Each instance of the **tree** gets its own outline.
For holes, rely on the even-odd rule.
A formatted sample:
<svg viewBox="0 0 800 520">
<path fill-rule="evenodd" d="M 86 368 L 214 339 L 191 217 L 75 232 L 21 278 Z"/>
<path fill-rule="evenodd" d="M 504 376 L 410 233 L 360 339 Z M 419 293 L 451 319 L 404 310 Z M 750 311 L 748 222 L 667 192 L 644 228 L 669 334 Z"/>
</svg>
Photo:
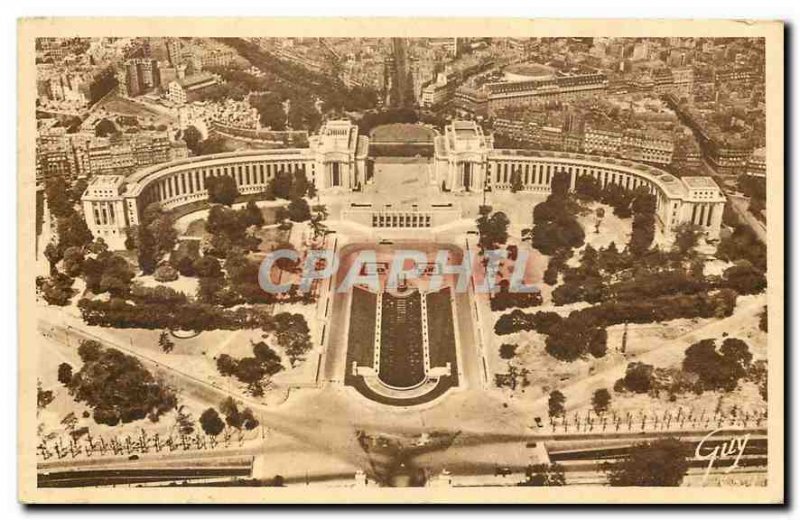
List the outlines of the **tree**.
<svg viewBox="0 0 800 520">
<path fill-rule="evenodd" d="M 169 336 L 169 333 L 166 331 L 162 331 L 159 337 L 159 346 L 161 347 L 162 351 L 166 353 L 170 353 L 174 348 L 174 343 Z"/>
<path fill-rule="evenodd" d="M 301 198 L 296 198 L 291 200 L 287 208 L 287 217 L 294 222 L 303 222 L 309 220 L 311 216 L 310 208 L 307 201 Z"/>
<path fill-rule="evenodd" d="M 303 170 L 296 170 L 293 174 L 291 187 L 288 198 L 291 200 L 306 197 L 308 190 L 310 184 Z"/>
<path fill-rule="evenodd" d="M 57 264 L 63 257 L 63 252 L 55 243 L 51 242 L 47 244 L 44 250 L 44 255 L 47 259 L 49 263 L 50 273 L 54 274 L 58 272 L 57 268 Z"/>
<path fill-rule="evenodd" d="M 624 378 L 622 379 L 624 387 L 628 390 L 637 393 L 647 393 L 651 388 L 653 380 L 653 366 L 639 362 L 633 362 L 628 364 Z"/>
<path fill-rule="evenodd" d="M 100 293 L 107 292 L 112 296 L 124 296 L 130 292 L 131 282 L 135 274 L 125 258 L 111 253 L 105 253 L 109 256 L 105 262 L 105 268 L 99 284 Z"/>
<path fill-rule="evenodd" d="M 281 359 L 277 353 L 265 343 L 262 341 L 253 345 L 253 352 L 256 359 L 261 363 L 263 368 L 267 375 L 272 375 L 282 370 Z"/>
<path fill-rule="evenodd" d="M 480 236 L 479 243 L 481 249 L 488 250 L 496 249 L 498 245 L 506 243 L 508 238 L 508 228 L 510 221 L 504 212 L 496 212 L 490 215 L 486 214 L 482 214 L 477 220 L 477 225 Z"/>
<path fill-rule="evenodd" d="M 220 296 L 225 294 L 226 290 L 224 278 L 218 277 L 201 277 L 199 280 L 196 295 L 199 301 L 206 304 L 221 304 L 220 300 Z"/>
<path fill-rule="evenodd" d="M 78 351 L 84 363 L 80 370 L 73 376 L 69 389 L 70 393 L 77 402 L 85 402 L 93 409 L 95 422 L 115 426 L 118 422 L 127 423 L 147 418 L 154 422 L 158 421 L 161 415 L 177 407 L 177 397 L 171 388 L 156 380 L 137 358 L 125 354 L 113 348 L 103 348 L 99 343 L 91 341 L 82 341 Z"/>
<path fill-rule="evenodd" d="M 715 340 L 711 339 L 704 339 L 688 347 L 685 352 L 685 356 L 682 364 L 683 370 L 696 374 L 702 378 L 701 381 L 706 389 L 714 390 L 720 383 L 720 379 L 716 376 L 723 362 L 722 357 L 716 350 Z"/>
<path fill-rule="evenodd" d="M 138 247 L 137 256 L 138 264 L 143 274 L 148 275 L 154 272 L 158 263 L 157 244 L 156 240 L 148 226 L 141 224 L 138 228 Z"/>
<path fill-rule="evenodd" d="M 253 226 L 260 227 L 264 225 L 265 221 L 263 215 L 261 211 L 253 200 L 249 200 L 244 210 L 243 218 L 245 223 L 248 227 Z"/>
<path fill-rule="evenodd" d="M 680 254 L 685 254 L 693 250 L 702 234 L 702 231 L 700 227 L 690 222 L 686 222 L 677 226 L 675 233 L 675 240 L 674 245 Z"/>
<path fill-rule="evenodd" d="M 42 388 L 41 381 L 37 380 L 37 409 L 40 410 L 45 408 L 56 398 L 52 390 L 45 390 Z"/>
<path fill-rule="evenodd" d="M 259 421 L 255 417 L 253 411 L 249 408 L 245 408 L 241 413 L 241 419 L 242 427 L 246 430 L 253 430 L 259 425 Z"/>
<path fill-rule="evenodd" d="M 550 417 L 554 417 L 561 416 L 565 413 L 565 403 L 566 399 L 564 395 L 559 390 L 555 390 L 550 392 L 548 402 L 548 412 Z"/>
<path fill-rule="evenodd" d="M 254 106 L 259 113 L 260 121 L 263 126 L 272 130 L 280 131 L 285 129 L 286 115 L 283 109 L 282 102 L 283 101 L 277 93 L 272 92 L 255 96 L 251 99 L 252 106 Z"/>
<path fill-rule="evenodd" d="M 238 430 L 244 429 L 251 430 L 258 426 L 259 423 L 250 408 L 246 408 L 240 411 L 235 401 L 231 397 L 227 397 L 220 405 L 220 410 L 226 418 L 226 422 L 229 426 Z"/>
<path fill-rule="evenodd" d="M 272 296 L 264 292 L 258 283 L 259 271 L 260 268 L 258 263 L 249 259 L 240 249 L 236 248 L 229 251 L 225 261 L 225 269 L 227 273 L 227 281 L 231 292 L 243 301 L 254 303 L 270 303 Z"/>
<path fill-rule="evenodd" d="M 181 435 L 191 435 L 195 429 L 191 415 L 186 411 L 184 406 L 182 404 L 176 408 L 176 423 L 178 426 L 178 430 Z"/>
<path fill-rule="evenodd" d="M 655 215 L 647 213 L 636 213 L 633 219 L 631 239 L 629 243 L 630 251 L 636 256 L 640 256 L 649 250 L 655 235 Z"/>
<path fill-rule="evenodd" d="M 748 375 L 748 379 L 754 382 L 758 387 L 760 395 L 764 402 L 768 402 L 768 369 L 766 360 L 758 360 L 752 364 Z"/>
<path fill-rule="evenodd" d="M 62 273 L 56 272 L 50 278 L 37 277 L 37 287 L 45 301 L 51 305 L 65 306 L 69 304 L 74 294 L 72 287 L 74 280 L 68 276 Z"/>
<path fill-rule="evenodd" d="M 125 296 L 130 292 L 131 282 L 134 276 L 134 272 L 126 259 L 119 255 L 106 251 L 93 257 L 87 257 L 84 261 L 82 267 L 82 274 L 88 289 L 95 294 L 101 294 L 107 292 L 113 296 Z"/>
<path fill-rule="evenodd" d="M 133 251 L 137 246 L 138 226 L 126 226 L 124 231 L 125 235 L 125 239 L 124 244 L 125 249 L 129 251 Z"/>
<path fill-rule="evenodd" d="M 631 211 L 635 214 L 655 214 L 657 203 L 655 195 L 648 192 L 647 188 L 641 186 L 633 191 L 633 196 L 631 204 Z"/>
<path fill-rule="evenodd" d="M 58 219 L 57 224 L 57 232 L 59 239 L 58 246 L 61 251 L 63 251 L 70 247 L 77 247 L 81 248 L 89 244 L 93 240 L 93 236 L 81 214 L 74 212 L 68 216 Z"/>
<path fill-rule="evenodd" d="M 599 180 L 590 175 L 581 175 L 576 178 L 575 189 L 575 194 L 579 199 L 589 201 L 596 201 L 600 200 L 602 190 L 601 185 Z"/>
<path fill-rule="evenodd" d="M 555 286 L 558 282 L 558 268 L 552 262 L 548 262 L 548 265 L 546 269 L 543 274 L 543 282 L 548 285 Z"/>
<path fill-rule="evenodd" d="M 241 248 L 248 251 L 256 250 L 260 241 L 257 237 L 247 233 L 247 228 L 251 225 L 252 219 L 247 210 L 234 210 L 224 205 L 213 205 L 210 210 L 205 225 L 206 231 L 213 235 L 210 242 L 211 247 L 209 252 L 214 255 L 220 257 L 226 256 L 232 248 Z"/>
<path fill-rule="evenodd" d="M 228 175 L 218 176 L 206 178 L 206 186 L 208 193 L 208 198 L 209 202 L 231 206 L 239 195 L 239 191 L 234 178 Z"/>
<path fill-rule="evenodd" d="M 69 386 L 72 380 L 73 375 L 73 371 L 72 366 L 65 362 L 58 365 L 58 381 L 64 385 Z"/>
<path fill-rule="evenodd" d="M 574 283 L 567 283 L 554 289 L 552 293 L 552 300 L 554 304 L 558 306 L 581 301 L 584 297 L 584 288 L 582 284 Z"/>
<path fill-rule="evenodd" d="M 767 306 L 765 306 L 759 315 L 759 329 L 764 332 L 768 332 L 768 317 Z"/>
<path fill-rule="evenodd" d="M 234 376 L 240 381 L 248 385 L 248 390 L 253 395 L 257 396 L 263 393 L 262 382 L 266 376 L 270 376 L 282 370 L 281 360 L 279 355 L 264 342 L 258 342 L 253 345 L 254 357 L 247 357 L 236 360 L 227 354 L 221 354 L 217 359 L 217 368 L 221 375 Z"/>
<path fill-rule="evenodd" d="M 221 375 L 226 376 L 230 376 L 235 374 L 237 369 L 238 362 L 228 354 L 220 354 L 217 359 L 217 369 Z"/>
<path fill-rule="evenodd" d="M 199 243 L 196 241 L 190 241 L 186 240 L 180 242 L 177 248 L 170 254 L 169 263 L 183 276 L 197 276 L 195 264 L 200 257 L 199 248 Z"/>
<path fill-rule="evenodd" d="M 218 412 L 213 408 L 208 408 L 200 415 L 199 421 L 204 432 L 208 435 L 215 437 L 221 433 L 225 429 L 225 424 L 220 417 Z"/>
<path fill-rule="evenodd" d="M 656 201 L 655 196 L 649 193 L 643 186 L 634 190 L 631 205 L 631 210 L 634 216 L 632 226 L 632 232 L 629 246 L 632 253 L 636 256 L 640 256 L 649 250 L 655 235 L 655 217 Z"/>
<path fill-rule="evenodd" d="M 45 182 L 45 198 L 51 214 L 55 217 L 59 219 L 67 217 L 74 213 L 74 208 L 69 196 L 69 187 L 64 177 L 59 175 L 47 178 Z"/>
<path fill-rule="evenodd" d="M 721 355 L 717 350 L 714 339 L 705 339 L 693 344 L 686 349 L 685 355 L 683 361 L 683 370 L 697 375 L 700 379 L 703 390 L 715 390 L 723 386 L 726 376 L 722 375 L 724 362 Z"/>
<path fill-rule="evenodd" d="M 534 217 L 535 221 L 531 236 L 531 245 L 542 253 L 548 255 L 553 255 L 561 249 L 577 248 L 583 244 L 585 239 L 585 234 L 581 226 L 574 217 L 568 215 L 560 217 L 556 221 L 538 220 Z M 540 207 L 544 203 L 540 203 L 535 209 Z"/>
<path fill-rule="evenodd" d="M 522 181 L 522 176 L 521 172 L 519 168 L 513 170 L 511 174 L 510 185 L 510 192 L 515 193 L 524 189 L 524 185 Z"/>
<path fill-rule="evenodd" d="M 743 377 L 749 367 L 753 357 L 746 342 L 737 338 L 729 337 L 724 339 L 720 348 L 720 352 L 726 364 L 732 367 L 731 372 L 735 375 Z"/>
<path fill-rule="evenodd" d="M 722 260 L 734 262 L 738 260 L 747 260 L 754 266 L 761 271 L 766 271 L 767 267 L 766 249 L 766 245 L 758 239 L 754 232 L 749 226 L 742 224 L 737 224 L 732 234 L 720 240 L 716 253 L 716 257 Z"/>
<path fill-rule="evenodd" d="M 219 278 L 223 275 L 220 263 L 218 259 L 212 256 L 205 255 L 195 261 L 194 268 L 199 278 Z"/>
<path fill-rule="evenodd" d="M 237 405 L 232 397 L 227 397 L 220 405 L 220 412 L 225 416 L 227 425 L 237 429 L 241 429 L 242 423 L 242 418 Z"/>
<path fill-rule="evenodd" d="M 723 273 L 724 286 L 728 287 L 743 295 L 759 293 L 766 289 L 767 285 L 766 277 L 764 273 L 757 269 L 748 260 L 740 260 L 734 265 L 726 269 Z"/>
<path fill-rule="evenodd" d="M 310 220 L 309 224 L 312 230 L 313 235 L 315 239 L 328 233 L 328 227 L 323 223 L 327 218 L 327 207 L 320 205 L 314 207 L 314 214 Z"/>
<path fill-rule="evenodd" d="M 74 246 L 69 248 L 64 251 L 63 260 L 63 265 L 65 273 L 69 276 L 75 278 L 81 274 L 82 267 L 84 260 L 84 254 L 83 249 Z"/>
<path fill-rule="evenodd" d="M 507 360 L 514 358 L 516 352 L 517 344 L 512 344 L 505 343 L 500 346 L 499 351 L 501 358 Z"/>
<path fill-rule="evenodd" d="M 255 395 L 261 395 L 262 391 L 261 383 L 266 373 L 260 361 L 254 357 L 247 357 L 239 360 L 237 364 L 236 373 L 236 377 L 242 382 L 248 385 L 248 390 Z"/>
<path fill-rule="evenodd" d="M 565 171 L 559 171 L 554 174 L 551 181 L 551 195 L 555 198 L 563 199 L 567 197 L 569 192 L 571 180 L 571 174 Z"/>
<path fill-rule="evenodd" d="M 283 348 L 293 367 L 298 361 L 304 358 L 304 356 L 312 347 L 309 333 L 309 329 L 304 317 L 300 314 L 283 312 L 275 315 L 273 319 L 274 332 L 279 346 Z"/>
<path fill-rule="evenodd" d="M 290 199 L 292 194 L 292 188 L 294 181 L 294 177 L 290 172 L 283 170 L 277 172 L 274 178 L 270 181 L 271 189 L 274 194 L 277 198 Z"/>
<path fill-rule="evenodd" d="M 307 196 L 309 199 L 313 199 L 318 196 L 317 195 L 317 189 L 313 182 L 309 182 L 307 192 Z"/>
<path fill-rule="evenodd" d="M 591 273 L 597 273 L 598 269 L 599 255 L 596 249 L 589 244 L 587 244 L 581 253 L 580 258 L 581 270 Z"/>
<path fill-rule="evenodd" d="M 651 442 L 640 443 L 632 447 L 627 455 L 615 462 L 606 464 L 605 468 L 607 472 L 608 481 L 611 486 L 629 487 L 636 486 L 680 486 L 689 468 L 688 458 L 691 450 L 677 439 L 667 438 Z"/>
<path fill-rule="evenodd" d="M 611 400 L 611 396 L 608 390 L 604 388 L 596 390 L 593 394 L 592 401 L 592 405 L 595 413 L 599 415 L 607 411 Z"/>
<path fill-rule="evenodd" d="M 682 366 L 685 371 L 696 374 L 704 390 L 720 390 L 731 391 L 735 389 L 740 379 L 747 374 L 752 358 L 748 345 L 742 340 L 735 338 L 726 338 L 718 352 L 713 339 L 704 339 L 692 345 L 686 349 Z"/>
<path fill-rule="evenodd" d="M 103 350 L 102 344 L 94 340 L 85 340 L 80 343 L 78 351 L 79 356 L 84 363 L 95 361 L 99 358 Z"/>
<path fill-rule="evenodd" d="M 607 331 L 603 328 L 595 328 L 590 331 L 587 348 L 588 353 L 597 359 L 605 356 L 607 352 Z"/>
<path fill-rule="evenodd" d="M 310 339 L 307 333 L 304 335 L 292 335 L 292 339 L 286 344 L 285 349 L 286 354 L 292 366 L 296 365 L 298 361 L 305 359 L 305 355 L 312 347 Z"/>
<path fill-rule="evenodd" d="M 165 211 L 161 205 L 157 203 L 152 203 L 145 208 L 141 226 L 146 226 L 152 235 L 155 242 L 155 246 L 159 256 L 163 255 L 172 251 L 176 243 L 178 234 L 174 227 L 174 218 L 171 211 Z"/>
<path fill-rule="evenodd" d="M 118 134 L 119 132 L 115 123 L 106 118 L 104 118 L 99 121 L 95 127 L 95 136 L 100 137 L 105 137 Z"/>
<path fill-rule="evenodd" d="M 545 351 L 553 357 L 561 361 L 570 362 L 574 361 L 583 356 L 586 350 L 585 339 L 580 331 L 576 330 L 571 330 L 566 326 L 562 326 L 560 332 L 548 335 L 545 342 Z"/>
<path fill-rule="evenodd" d="M 142 328 L 150 330 L 165 329 L 202 331 L 223 329 L 228 330 L 249 329 L 269 327 L 272 319 L 263 309 L 252 307 L 240 307 L 235 310 L 228 310 L 220 307 L 234 305 L 235 303 L 222 303 L 218 306 L 200 302 L 189 301 L 183 302 L 167 301 L 155 302 L 143 305 L 121 298 L 112 298 L 108 300 L 82 298 L 78 303 L 78 309 L 87 325 L 93 325 L 118 328 Z"/>
<path fill-rule="evenodd" d="M 184 131 L 183 134 L 183 139 L 186 144 L 188 149 L 197 155 L 198 145 L 202 139 L 202 135 L 200 131 L 194 126 L 189 125 Z"/>
</svg>

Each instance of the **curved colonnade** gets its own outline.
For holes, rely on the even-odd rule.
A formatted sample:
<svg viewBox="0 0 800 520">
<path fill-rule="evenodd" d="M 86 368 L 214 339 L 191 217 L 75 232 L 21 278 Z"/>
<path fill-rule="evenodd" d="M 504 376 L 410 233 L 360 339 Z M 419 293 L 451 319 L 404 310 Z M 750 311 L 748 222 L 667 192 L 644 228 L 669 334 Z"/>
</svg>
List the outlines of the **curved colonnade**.
<svg viewBox="0 0 800 520">
<path fill-rule="evenodd" d="M 712 179 L 705 177 L 688 177 L 680 178 L 652 166 L 614 158 L 573 153 L 545 152 L 518 150 L 495 150 L 488 158 L 488 186 L 500 190 L 510 190 L 512 172 L 519 172 L 524 191 L 549 193 L 552 179 L 557 172 L 566 172 L 570 177 L 570 189 L 574 189 L 578 178 L 582 176 L 589 176 L 598 181 L 601 189 L 613 183 L 628 191 L 643 187 L 656 197 L 656 216 L 664 231 L 670 232 L 680 223 L 691 222 L 701 228 L 711 238 L 718 237 L 725 199 L 720 189 Z"/>
<path fill-rule="evenodd" d="M 234 178 L 240 194 L 246 195 L 264 191 L 270 182 L 278 173 L 301 171 L 306 174 L 310 182 L 314 182 L 316 175 L 316 163 L 301 149 L 284 149 L 265 152 L 237 152 L 200 157 L 166 164 L 136 173 L 127 179 L 129 183 L 125 196 L 130 204 L 128 218 L 132 223 L 136 223 L 137 215 L 136 208 L 142 209 L 152 202 L 157 202 L 167 209 L 172 209 L 194 201 L 206 199 L 208 194 L 206 184 L 208 177 L 229 176 Z"/>
<path fill-rule="evenodd" d="M 319 135 L 309 138 L 309 148 L 257 150 L 238 151 L 187 158 L 146 168 L 128 176 L 98 176 L 91 179 L 82 199 L 87 224 L 94 235 L 102 238 L 113 248 L 120 249 L 124 247 L 125 228 L 138 224 L 142 212 L 149 203 L 157 202 L 169 210 L 207 199 L 207 178 L 225 175 L 233 177 L 241 194 L 261 193 L 278 173 L 302 171 L 318 190 L 338 187 L 350 189 L 364 182 L 366 156 L 369 140 L 359 135 L 357 127 L 348 121 L 331 121 L 323 125 Z"/>
<path fill-rule="evenodd" d="M 319 135 L 310 137 L 310 148 L 242 151 L 188 158 L 147 168 L 129 176 L 99 176 L 92 178 L 82 198 L 87 224 L 94 235 L 102 238 L 113 248 L 123 249 L 126 227 L 138 224 L 141 213 L 148 204 L 156 201 L 169 210 L 207 199 L 206 181 L 209 177 L 227 175 L 234 178 L 241 194 L 261 193 L 279 172 L 303 171 L 319 191 L 336 187 L 351 189 L 366 182 L 366 162 L 369 144 L 368 139 L 357 134 L 357 128 L 347 121 L 328 122 Z M 559 171 L 570 174 L 570 186 L 574 189 L 577 178 L 586 175 L 598 180 L 602 188 L 612 183 L 630 190 L 643 186 L 656 197 L 658 223 L 668 236 L 680 223 L 690 222 L 700 227 L 710 239 L 718 239 L 725 197 L 711 177 L 678 177 L 654 167 L 620 159 L 585 154 L 527 150 L 494 149 L 492 137 L 485 134 L 474 122 L 458 121 L 446 127 L 443 135 L 436 136 L 434 161 L 435 183 L 452 191 L 510 190 L 513 175 L 517 172 L 520 176 L 523 191 L 548 193 L 553 176 Z"/>
<path fill-rule="evenodd" d="M 573 190 L 578 177 L 588 175 L 599 181 L 601 188 L 613 183 L 630 191 L 643 186 L 656 197 L 658 222 L 664 232 L 669 234 L 681 223 L 690 222 L 698 226 L 712 239 L 718 239 L 725 197 L 716 182 L 710 177 L 677 177 L 665 171 L 645 164 L 609 157 L 577 153 L 529 150 L 494 149 L 492 136 L 484 134 L 482 129 L 474 122 L 456 121 L 446 127 L 444 134 L 435 139 L 435 158 L 436 182 L 452 191 L 511 190 L 512 175 L 519 173 L 523 191 L 550 193 L 552 177 L 560 171 L 570 175 L 570 186 Z"/>
</svg>

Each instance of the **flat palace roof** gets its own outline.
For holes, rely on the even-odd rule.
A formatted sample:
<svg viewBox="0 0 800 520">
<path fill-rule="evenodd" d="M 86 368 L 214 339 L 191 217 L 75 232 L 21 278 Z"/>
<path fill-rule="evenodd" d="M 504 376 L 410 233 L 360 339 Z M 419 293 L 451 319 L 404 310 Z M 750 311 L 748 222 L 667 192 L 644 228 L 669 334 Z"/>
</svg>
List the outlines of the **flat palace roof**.
<svg viewBox="0 0 800 520">
<path fill-rule="evenodd" d="M 462 138 L 467 138 L 474 137 L 478 134 L 475 128 L 456 128 L 455 131 L 457 137 Z"/>
<path fill-rule="evenodd" d="M 535 77 L 552 76 L 555 74 L 555 70 L 552 68 L 542 64 L 532 63 L 522 63 L 509 66 L 505 68 L 505 72 L 518 75 Z"/>
<path fill-rule="evenodd" d="M 685 182 L 687 186 L 694 188 L 712 188 L 718 187 L 716 183 L 710 177 L 700 176 L 693 176 L 691 177 L 683 177 L 683 181 Z"/>
</svg>

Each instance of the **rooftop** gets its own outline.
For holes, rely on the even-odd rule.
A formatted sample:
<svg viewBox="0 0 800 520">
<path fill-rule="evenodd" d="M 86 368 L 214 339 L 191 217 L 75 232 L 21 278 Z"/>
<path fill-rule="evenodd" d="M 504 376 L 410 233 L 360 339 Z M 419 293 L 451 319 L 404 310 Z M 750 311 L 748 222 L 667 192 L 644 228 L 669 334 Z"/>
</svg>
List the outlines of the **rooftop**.
<svg viewBox="0 0 800 520">
<path fill-rule="evenodd" d="M 120 175 L 97 175 L 90 179 L 82 198 L 95 199 L 105 199 L 119 195 L 124 183 L 124 176 Z"/>
<path fill-rule="evenodd" d="M 717 188 L 718 186 L 710 177 L 692 176 L 682 178 L 688 187 L 693 188 Z"/>
<path fill-rule="evenodd" d="M 503 156 L 510 156 L 527 157 L 547 159 L 569 159 L 614 165 L 645 174 L 651 178 L 670 196 L 679 197 L 689 197 L 688 189 L 705 188 L 719 188 L 711 177 L 684 177 L 679 179 L 663 170 L 642 163 L 609 157 L 589 154 L 541 150 L 507 149 L 494 149 L 492 153 L 494 157 Z"/>
<path fill-rule="evenodd" d="M 98 175 L 92 177 L 89 181 L 87 187 L 91 188 L 100 189 L 109 189 L 114 188 L 120 185 L 124 180 L 124 176 L 118 175 Z"/>
<path fill-rule="evenodd" d="M 196 163 L 208 162 L 213 160 L 242 158 L 254 156 L 296 156 L 308 152 L 308 149 L 302 148 L 293 148 L 289 149 L 263 149 L 243 150 L 213 154 L 190 157 L 166 163 L 158 164 L 138 171 L 127 177 L 127 181 L 132 184 L 139 182 L 148 176 L 152 174 L 168 168 Z"/>
<path fill-rule="evenodd" d="M 544 77 L 550 77 L 555 75 L 556 71 L 552 68 L 545 65 L 534 63 L 520 63 L 506 67 L 504 71 L 507 79 L 511 81 L 515 80 L 530 79 Z"/>
<path fill-rule="evenodd" d="M 487 149 L 491 147 L 491 143 L 483 133 L 482 129 L 473 121 L 456 120 L 445 128 L 445 134 L 449 145 L 452 150 L 461 151 Z"/>
<path fill-rule="evenodd" d="M 214 81 L 217 79 L 211 74 L 206 72 L 202 72 L 197 74 L 176 80 L 184 88 L 188 88 L 205 83 L 209 81 Z"/>
</svg>

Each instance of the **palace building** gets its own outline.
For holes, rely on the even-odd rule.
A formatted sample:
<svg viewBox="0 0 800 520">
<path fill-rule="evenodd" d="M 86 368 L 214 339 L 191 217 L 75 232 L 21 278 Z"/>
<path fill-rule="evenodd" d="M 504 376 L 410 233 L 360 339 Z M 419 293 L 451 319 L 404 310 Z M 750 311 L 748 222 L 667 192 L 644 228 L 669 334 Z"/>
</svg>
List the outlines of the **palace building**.
<svg viewBox="0 0 800 520">
<path fill-rule="evenodd" d="M 488 82 L 474 86 L 462 85 L 455 90 L 456 106 L 464 110 L 477 114 L 493 113 L 505 107 L 567 100 L 587 96 L 593 96 L 606 90 L 609 84 L 608 75 L 598 70 L 589 68 L 557 69 L 545 65 L 532 63 L 522 63 L 505 67 L 503 76 L 500 80 Z"/>
<path fill-rule="evenodd" d="M 140 170 L 128 176 L 96 176 L 91 179 L 82 199 L 87 224 L 94 235 L 103 238 L 113 249 L 121 249 L 124 245 L 126 227 L 138 224 L 141 213 L 148 204 L 157 202 L 167 209 L 173 209 L 205 201 L 208 197 L 204 181 L 209 177 L 225 175 L 235 178 L 240 194 L 256 194 L 264 191 L 271 179 L 280 172 L 303 171 L 317 189 L 340 188 L 351 189 L 365 182 L 366 160 L 368 137 L 358 135 L 358 128 L 348 121 L 328 121 L 321 129 L 319 134 L 309 138 L 309 148 L 240 151 L 193 157 L 161 164 Z"/>
<path fill-rule="evenodd" d="M 627 160 L 587 154 L 531 150 L 494 149 L 491 136 L 486 136 L 476 122 L 456 121 L 446 127 L 444 135 L 436 137 L 434 162 L 437 183 L 452 191 L 510 190 L 513 172 L 518 172 L 522 182 L 522 191 L 549 193 L 552 178 L 558 171 L 570 174 L 570 186 L 574 189 L 577 176 L 588 175 L 598 180 L 603 188 L 610 183 L 631 190 L 643 186 L 656 196 L 657 216 L 662 230 L 669 234 L 681 223 L 691 222 L 701 227 L 710 239 L 718 239 L 726 197 L 711 177 L 676 177 L 658 168 Z"/>
<path fill-rule="evenodd" d="M 309 137 L 309 148 L 240 151 L 187 158 L 142 169 L 130 175 L 99 175 L 92 177 L 82 199 L 86 222 L 94 236 L 103 238 L 112 249 L 123 249 L 126 228 L 137 224 L 147 204 L 157 202 L 167 209 L 191 210 L 207 201 L 206 178 L 224 175 L 234 177 L 240 194 L 260 194 L 279 172 L 302 171 L 318 190 L 341 189 L 351 190 L 366 185 L 369 138 L 358 134 L 358 128 L 348 121 L 328 121 L 317 135 Z M 478 193 L 484 190 L 510 190 L 513 176 L 517 172 L 522 182 L 522 191 L 549 193 L 552 177 L 558 172 L 568 172 L 573 189 L 578 176 L 591 175 L 604 186 L 610 183 L 633 189 L 643 186 L 656 196 L 658 223 L 667 234 L 682 222 L 692 222 L 703 228 L 710 239 L 718 239 L 725 198 L 716 183 L 709 177 L 676 177 L 662 170 L 636 162 L 587 154 L 525 150 L 494 149 L 492 136 L 484 133 L 480 125 L 470 121 L 455 121 L 445 127 L 444 134 L 435 136 L 431 181 L 449 191 Z M 385 228 L 421 228 L 438 226 L 443 218 L 450 221 L 456 208 L 431 208 L 408 211 L 399 209 L 376 212 L 371 209 L 350 208 L 346 213 L 364 225 Z"/>
</svg>

